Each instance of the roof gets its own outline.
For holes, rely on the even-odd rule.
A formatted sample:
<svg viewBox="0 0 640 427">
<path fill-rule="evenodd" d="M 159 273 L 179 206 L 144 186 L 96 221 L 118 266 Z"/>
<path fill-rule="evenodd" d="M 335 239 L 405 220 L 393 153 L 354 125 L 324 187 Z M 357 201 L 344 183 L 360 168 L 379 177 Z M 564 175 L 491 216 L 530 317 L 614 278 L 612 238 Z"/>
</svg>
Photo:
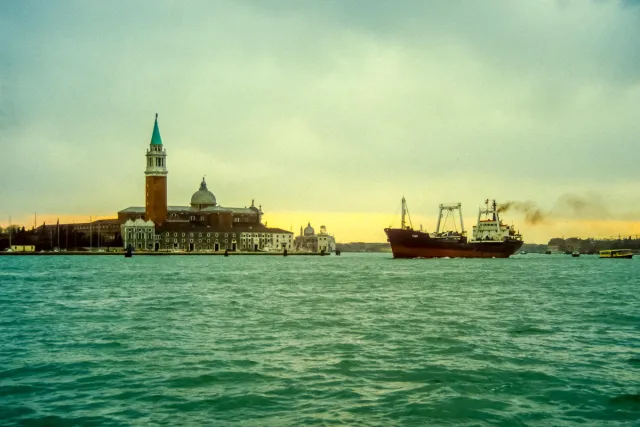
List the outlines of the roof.
<svg viewBox="0 0 640 427">
<path fill-rule="evenodd" d="M 121 222 L 117 219 L 119 218 L 112 218 L 108 219 L 100 219 L 93 221 L 93 224 L 115 224 L 119 225 L 120 223 Z"/>
<path fill-rule="evenodd" d="M 162 145 L 162 142 L 157 121 L 158 115 L 157 113 L 156 115 L 153 132 L 151 140 L 151 144 L 154 145 Z"/>
<path fill-rule="evenodd" d="M 126 221 L 123 225 L 126 227 L 134 227 L 132 226 L 141 227 L 153 227 L 156 225 L 150 220 L 146 221 L 142 219 L 139 218 L 134 221 L 130 219 Z"/>
<path fill-rule="evenodd" d="M 234 224 L 230 226 L 226 225 L 221 225 L 209 226 L 192 223 L 176 223 L 168 222 L 156 228 L 156 231 L 160 233 L 165 232 L 216 232 L 229 232 L 233 233 L 242 232 L 269 233 L 281 233 L 294 234 L 288 231 L 277 228 L 270 228 L 266 227 L 262 224 Z"/>
<path fill-rule="evenodd" d="M 145 208 L 143 207 L 129 207 L 127 208 L 122 210 L 117 213 L 145 213 Z"/>
<path fill-rule="evenodd" d="M 190 206 L 168 206 L 167 208 L 168 212 L 190 212 L 197 213 L 201 212 L 206 213 L 227 213 L 250 214 L 256 214 L 256 211 L 250 208 L 227 208 L 219 206 L 213 206 L 207 207 L 201 210 L 198 210 Z M 118 212 L 123 213 L 144 214 L 146 212 L 144 207 L 128 207 Z"/>
<path fill-rule="evenodd" d="M 294 233 L 290 231 L 278 228 L 268 228 L 269 231 L 273 233 L 282 233 L 291 234 L 293 235 Z"/>
</svg>

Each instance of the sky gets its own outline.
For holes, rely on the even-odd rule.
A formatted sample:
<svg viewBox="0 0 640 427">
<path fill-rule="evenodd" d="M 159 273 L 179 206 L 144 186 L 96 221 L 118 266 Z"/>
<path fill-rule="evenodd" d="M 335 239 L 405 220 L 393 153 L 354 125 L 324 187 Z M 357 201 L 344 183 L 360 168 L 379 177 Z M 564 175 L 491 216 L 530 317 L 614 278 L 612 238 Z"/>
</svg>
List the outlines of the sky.
<svg viewBox="0 0 640 427">
<path fill-rule="evenodd" d="M 528 224 L 524 213 L 513 209 L 503 215 L 506 222 L 516 224 L 527 242 L 546 243 L 550 237 L 604 237 L 640 234 L 640 1 L 573 0 L 499 1 L 246 0 L 230 1 L 40 1 L 0 2 L 0 157 L 4 179 L 0 189 L 0 221 L 32 225 L 37 211 L 38 223 L 112 217 L 127 206 L 144 206 L 144 155 L 150 140 L 156 113 L 167 154 L 169 205 L 188 205 L 203 176 L 221 206 L 245 207 L 254 199 L 264 208 L 266 225 L 298 231 L 301 224 L 323 225 L 341 241 L 385 241 L 383 227 L 400 224 L 400 197 L 406 197 L 414 225 L 434 229 L 439 203 L 462 202 L 467 228 L 474 223 L 478 208 L 486 198 L 533 203 L 548 215 L 541 224 Z M 567 197 L 582 203 L 565 206 Z"/>
</svg>

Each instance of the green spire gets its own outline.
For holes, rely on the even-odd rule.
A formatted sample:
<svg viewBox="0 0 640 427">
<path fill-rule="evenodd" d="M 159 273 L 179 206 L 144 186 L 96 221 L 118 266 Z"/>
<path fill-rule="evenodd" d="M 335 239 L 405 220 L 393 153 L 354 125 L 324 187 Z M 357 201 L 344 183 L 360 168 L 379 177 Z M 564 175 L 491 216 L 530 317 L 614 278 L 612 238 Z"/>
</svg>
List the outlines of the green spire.
<svg viewBox="0 0 640 427">
<path fill-rule="evenodd" d="M 151 140 L 151 144 L 154 145 L 162 145 L 162 142 L 158 126 L 157 118 L 158 120 L 158 114 L 156 113 L 155 123 Z"/>
</svg>

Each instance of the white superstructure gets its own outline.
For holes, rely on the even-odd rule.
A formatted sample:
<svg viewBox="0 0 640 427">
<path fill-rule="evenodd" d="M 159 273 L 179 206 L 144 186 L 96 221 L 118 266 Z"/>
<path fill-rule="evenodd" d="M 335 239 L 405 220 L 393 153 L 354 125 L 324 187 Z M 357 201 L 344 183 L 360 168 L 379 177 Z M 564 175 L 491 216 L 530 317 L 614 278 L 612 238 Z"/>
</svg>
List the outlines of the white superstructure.
<svg viewBox="0 0 640 427">
<path fill-rule="evenodd" d="M 509 239 L 521 239 L 520 234 L 515 231 L 513 227 L 503 224 L 500 218 L 498 209 L 495 200 L 490 203 L 486 199 L 484 209 L 480 207 L 478 214 L 477 225 L 473 227 L 471 242 L 502 242 Z"/>
</svg>

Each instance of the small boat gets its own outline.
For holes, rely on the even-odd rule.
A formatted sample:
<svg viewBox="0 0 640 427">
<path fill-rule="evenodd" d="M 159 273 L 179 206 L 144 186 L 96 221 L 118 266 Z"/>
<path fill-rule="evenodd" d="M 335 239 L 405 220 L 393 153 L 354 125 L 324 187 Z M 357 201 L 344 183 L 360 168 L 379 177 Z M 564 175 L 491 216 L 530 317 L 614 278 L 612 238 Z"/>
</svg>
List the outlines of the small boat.
<svg viewBox="0 0 640 427">
<path fill-rule="evenodd" d="M 628 249 L 615 249 L 611 250 L 602 250 L 598 253 L 600 258 L 615 258 L 628 259 L 632 259 L 633 255 L 632 250 Z"/>
<path fill-rule="evenodd" d="M 546 249 L 545 254 L 551 254 L 552 253 L 551 250 L 547 250 Z"/>
<path fill-rule="evenodd" d="M 521 251 L 520 253 L 521 255 L 525 255 L 529 253 L 526 251 Z"/>
<path fill-rule="evenodd" d="M 580 256 L 580 252 L 578 251 L 573 251 L 571 254 L 572 257 L 578 257 Z"/>
<path fill-rule="evenodd" d="M 127 248 L 124 256 L 126 257 L 124 258 L 131 258 L 132 256 L 132 247 L 130 244 Z"/>
</svg>

